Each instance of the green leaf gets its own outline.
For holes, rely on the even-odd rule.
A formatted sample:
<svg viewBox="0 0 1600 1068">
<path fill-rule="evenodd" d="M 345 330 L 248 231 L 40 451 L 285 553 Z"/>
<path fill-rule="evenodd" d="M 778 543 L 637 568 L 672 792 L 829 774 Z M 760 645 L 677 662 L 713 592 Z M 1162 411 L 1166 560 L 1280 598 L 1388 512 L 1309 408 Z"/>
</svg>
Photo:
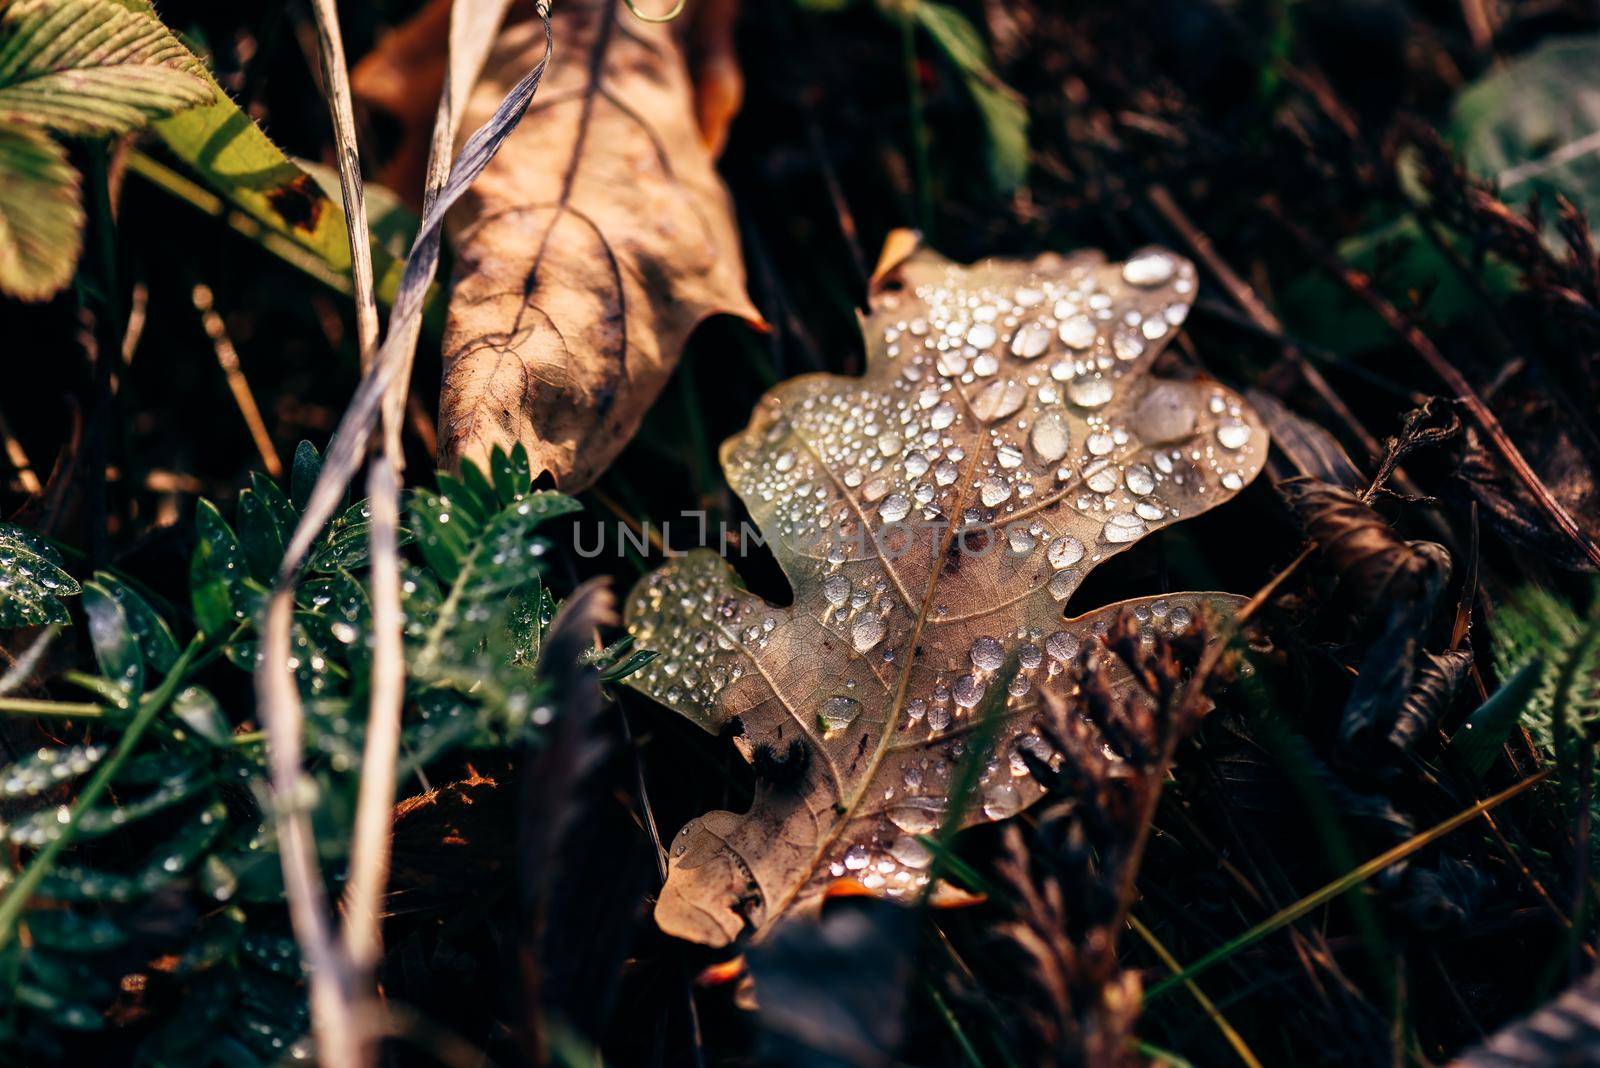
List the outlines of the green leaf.
<svg viewBox="0 0 1600 1068">
<path fill-rule="evenodd" d="M 215 697 L 205 688 L 198 686 L 188 686 L 175 696 L 171 707 L 174 714 L 193 730 L 196 735 L 215 746 L 226 747 L 231 745 L 232 728 Z"/>
<path fill-rule="evenodd" d="M 544 613 L 542 602 L 503 604 L 509 594 L 532 586 L 546 548 L 532 533 L 543 521 L 578 510 L 581 506 L 571 498 L 552 492 L 529 493 L 510 503 L 481 527 L 434 494 L 414 493 L 410 513 L 420 549 L 434 570 L 452 586 L 433 619 L 413 667 L 419 678 L 471 664 L 479 644 L 498 629 L 511 632 L 499 635 L 497 644 L 517 651 L 518 658 L 533 661 L 538 655 L 537 639 Z M 499 484 L 508 487 L 515 468 L 509 459 Z"/>
<path fill-rule="evenodd" d="M 394 257 L 404 259 L 419 228 L 420 220 L 392 189 L 375 182 L 365 182 L 364 195 L 370 233 L 376 247 Z M 296 163 L 313 177 L 329 199 L 339 203 L 342 196 L 340 178 L 335 168 L 303 159 L 295 159 Z"/>
<path fill-rule="evenodd" d="M 76 745 L 58 748 L 41 748 L 4 768 L 0 776 L 0 798 L 12 803 L 21 798 L 33 798 L 87 773 L 105 757 L 107 750 L 104 745 Z"/>
<path fill-rule="evenodd" d="M 145 663 L 163 674 L 170 669 L 179 656 L 179 646 L 168 625 L 143 597 L 124 582 L 108 572 L 98 572 L 95 576 L 96 583 L 115 600 L 119 603 L 136 638 Z"/>
<path fill-rule="evenodd" d="M 321 470 L 322 460 L 320 453 L 311 442 L 302 440 L 298 444 L 292 461 L 290 487 L 290 498 L 293 508 L 297 511 L 303 510 Z"/>
<path fill-rule="evenodd" d="M 1540 661 L 1535 660 L 1527 664 L 1501 686 L 1476 710 L 1472 713 L 1450 738 L 1449 747 L 1475 775 L 1480 777 L 1486 774 L 1499 754 L 1508 734 L 1516 725 L 1541 679 L 1543 667 Z"/>
<path fill-rule="evenodd" d="M 0 522 L 0 628 L 6 629 L 50 623 L 69 623 L 70 617 L 60 598 L 79 595 L 80 585 L 62 569 L 59 553 L 44 540 L 21 528 Z"/>
<path fill-rule="evenodd" d="M 217 94 L 202 73 L 198 60 L 150 13 L 131 10 L 111 0 L 16 0 L 0 12 L 0 123 L 38 126 L 73 135 L 123 134 L 188 108 L 211 103 Z"/>
<path fill-rule="evenodd" d="M 652 650 L 640 650 L 634 652 L 625 659 L 606 668 L 600 675 L 601 681 L 608 683 L 617 682 L 642 669 L 655 660 L 661 654 Z"/>
<path fill-rule="evenodd" d="M 1412 215 L 1405 214 L 1338 243 L 1339 259 L 1374 279 L 1389 293 L 1416 295 L 1420 317 L 1430 324 L 1481 323 L 1490 328 L 1492 311 L 1482 299 L 1483 290 L 1497 296 L 1509 296 L 1517 288 L 1517 271 L 1498 258 L 1487 257 L 1478 273 L 1482 290 L 1465 279 Z M 1298 278 L 1285 287 L 1285 318 L 1292 334 L 1310 344 L 1343 355 L 1353 355 L 1394 344 L 1394 333 L 1374 311 L 1322 271 L 1317 269 Z M 1468 242 L 1455 235 L 1440 232 L 1462 263 L 1472 263 L 1473 251 Z"/>
<path fill-rule="evenodd" d="M 944 55 L 958 70 L 982 117 L 989 143 L 989 169 L 994 185 L 1002 192 L 1011 192 L 1026 179 L 1028 167 L 1028 112 L 1022 99 L 994 73 L 990 65 L 988 50 L 979 32 L 960 11 L 944 4 L 920 2 L 913 9 L 916 20 L 929 34 Z"/>
<path fill-rule="evenodd" d="M 169 152 L 211 189 L 273 235 L 309 252 L 336 275 L 350 274 L 351 255 L 342 205 L 324 192 L 313 176 L 289 158 L 229 97 L 202 66 L 196 73 L 214 91 L 209 106 L 184 110 L 151 126 Z M 404 262 L 375 243 L 373 256 L 379 298 L 391 303 L 397 290 Z M 153 10 L 148 0 L 113 0 L 125 9 L 149 13 Z M 154 168 L 140 168 L 140 173 L 172 191 L 168 184 L 158 180 Z"/>
<path fill-rule="evenodd" d="M 496 446 L 490 457 L 491 479 L 501 506 L 509 505 L 531 492 L 532 484 L 531 466 L 525 446 L 519 441 L 508 454 Z"/>
<path fill-rule="evenodd" d="M 212 503 L 202 498 L 196 508 L 196 527 L 197 541 L 190 567 L 191 600 L 198 628 L 207 636 L 222 637 L 229 633 L 237 623 L 248 615 L 252 599 L 244 583 L 246 568 L 244 552 L 235 534 Z"/>
<path fill-rule="evenodd" d="M 1526 54 L 1498 66 L 1458 94 L 1447 132 L 1463 153 L 1468 166 L 1482 177 L 1497 180 L 1509 200 L 1524 200 L 1531 192 L 1546 196 L 1559 192 L 1580 205 L 1600 204 L 1600 34 L 1550 39 Z"/>
<path fill-rule="evenodd" d="M 100 671 L 121 696 L 120 707 L 127 708 L 144 690 L 144 662 L 135 631 L 122 604 L 105 587 L 94 581 L 83 584 L 83 603 L 89 626 L 91 642 Z"/>
<path fill-rule="evenodd" d="M 251 576 L 262 582 L 272 582 L 277 564 L 282 558 L 284 546 L 283 538 L 267 508 L 253 489 L 244 489 L 239 495 L 236 510 L 237 533 Z"/>
<path fill-rule="evenodd" d="M 0 292 L 15 298 L 32 301 L 48 299 L 71 282 L 81 248 L 84 217 L 80 201 L 79 176 L 67 161 L 65 151 L 43 134 L 31 130 L 0 126 Z"/>
</svg>

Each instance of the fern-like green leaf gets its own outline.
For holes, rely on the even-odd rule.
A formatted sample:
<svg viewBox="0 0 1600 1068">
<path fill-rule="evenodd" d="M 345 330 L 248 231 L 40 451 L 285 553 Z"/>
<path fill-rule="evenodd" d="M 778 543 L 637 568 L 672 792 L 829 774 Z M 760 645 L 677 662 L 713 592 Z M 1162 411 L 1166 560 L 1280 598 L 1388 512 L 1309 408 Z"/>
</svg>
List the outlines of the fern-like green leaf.
<svg viewBox="0 0 1600 1068">
<path fill-rule="evenodd" d="M 0 122 L 43 127 L 71 135 L 123 134 L 158 119 L 214 100 L 214 92 L 200 73 L 200 62 L 151 14 L 131 10 L 111 0 L 15 0 L 0 13 Z"/>
<path fill-rule="evenodd" d="M 460 481 L 441 475 L 439 493 L 417 492 L 410 501 L 409 516 L 417 544 L 432 570 L 451 586 L 416 655 L 415 670 L 424 678 L 471 664 L 478 647 L 496 627 L 515 627 L 515 617 L 526 612 L 527 606 L 511 595 L 535 579 L 545 545 L 530 536 L 535 527 L 547 520 L 579 510 L 578 502 L 559 494 L 533 491 L 530 465 L 525 449 L 519 444 L 509 455 L 497 449 L 491 457 L 488 478 L 468 464 Z M 519 659 L 519 648 L 502 650 L 512 663 Z"/>
<path fill-rule="evenodd" d="M 42 133 L 24 128 L 0 126 L 0 293 L 24 300 L 44 300 L 61 290 L 71 280 L 81 247 L 84 217 L 80 201 L 79 174 L 68 164 L 65 151 Z"/>
<path fill-rule="evenodd" d="M 1500 676 L 1509 679 L 1532 663 L 1538 676 L 1521 719 L 1535 743 L 1555 758 L 1571 802 L 1576 796 L 1580 760 L 1595 760 L 1595 737 L 1600 728 L 1600 599 L 1586 619 L 1566 601 L 1543 588 L 1531 587 L 1519 590 L 1495 615 L 1494 655 Z M 1594 800 L 1595 815 L 1600 816 L 1600 796 Z"/>
</svg>

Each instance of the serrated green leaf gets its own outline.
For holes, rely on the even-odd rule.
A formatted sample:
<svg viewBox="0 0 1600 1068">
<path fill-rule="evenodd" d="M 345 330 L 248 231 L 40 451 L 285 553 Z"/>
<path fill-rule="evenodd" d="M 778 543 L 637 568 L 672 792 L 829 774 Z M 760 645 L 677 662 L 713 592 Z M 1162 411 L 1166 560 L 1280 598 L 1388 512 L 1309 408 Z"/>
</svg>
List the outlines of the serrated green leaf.
<svg viewBox="0 0 1600 1068">
<path fill-rule="evenodd" d="M 16 0 L 0 11 L 0 123 L 41 127 L 73 135 L 123 134 L 185 109 L 212 103 L 216 95 L 195 57 L 151 14 L 132 10 L 110 0 Z"/>
<path fill-rule="evenodd" d="M 548 623 L 544 610 L 545 590 L 541 579 L 537 577 L 509 594 L 502 609 L 500 623 L 490 633 L 489 654 L 492 662 L 531 672 L 537 665 L 544 630 Z"/>
<path fill-rule="evenodd" d="M 321 542 L 313 552 L 307 566 L 313 571 L 322 572 L 357 569 L 367 562 L 370 551 L 370 510 L 365 502 L 357 502 L 330 523 Z M 398 544 L 409 544 L 412 537 L 410 530 L 402 529 L 398 533 Z"/>
<path fill-rule="evenodd" d="M 8 801 L 36 797 L 57 786 L 75 779 L 88 772 L 105 757 L 107 749 L 101 745 L 75 745 L 58 748 L 41 748 L 6 767 L 0 775 L 0 797 Z"/>
<path fill-rule="evenodd" d="M 446 566 L 434 569 L 451 584 L 450 592 L 428 628 L 425 643 L 416 658 L 415 671 L 423 677 L 470 663 L 478 646 L 498 628 L 508 626 L 507 607 L 502 604 L 508 594 L 528 586 L 541 565 L 546 546 L 532 535 L 535 528 L 546 520 L 578 510 L 581 506 L 573 499 L 554 492 L 526 493 L 475 531 L 434 494 L 414 494 L 411 512 L 418 527 L 418 543 L 431 565 L 436 557 Z M 537 659 L 537 643 L 529 651 L 529 659 Z"/>
<path fill-rule="evenodd" d="M 70 618 L 61 598 L 80 594 L 80 585 L 62 568 L 60 554 L 44 540 L 21 528 L 0 522 L 0 628 L 7 628 L 69 622 Z"/>
<path fill-rule="evenodd" d="M 144 690 L 144 660 L 135 631 L 123 606 L 105 587 L 94 581 L 83 584 L 83 603 L 88 622 L 91 641 L 100 672 L 121 696 L 119 707 L 128 708 Z"/>
<path fill-rule="evenodd" d="M 84 221 L 77 172 L 68 164 L 65 151 L 43 134 L 32 130 L 0 126 L 0 292 L 22 300 L 35 301 L 49 298 L 70 283 L 81 250 Z"/>
<path fill-rule="evenodd" d="M 462 485 L 466 488 L 474 506 L 469 506 L 469 510 L 479 516 L 480 520 L 484 520 L 498 510 L 500 503 L 494 488 L 482 469 L 469 460 L 461 464 L 460 474 Z M 449 492 L 444 490 L 445 484 L 441 483 L 441 491 Z"/>
<path fill-rule="evenodd" d="M 498 509 L 497 504 L 480 496 L 477 490 L 471 488 L 461 479 L 444 472 L 436 472 L 436 482 L 439 495 L 449 501 L 457 510 L 477 524 L 481 524 Z M 477 472 L 476 467 L 467 462 L 463 466 Z M 485 490 L 492 492 L 486 485 Z"/>
<path fill-rule="evenodd" d="M 41 880 L 38 895 L 41 900 L 119 904 L 138 900 L 174 882 L 200 857 L 205 856 L 226 825 L 227 809 L 221 801 L 211 803 L 183 826 L 133 873 L 129 874 L 73 865 L 58 865 Z"/>
</svg>

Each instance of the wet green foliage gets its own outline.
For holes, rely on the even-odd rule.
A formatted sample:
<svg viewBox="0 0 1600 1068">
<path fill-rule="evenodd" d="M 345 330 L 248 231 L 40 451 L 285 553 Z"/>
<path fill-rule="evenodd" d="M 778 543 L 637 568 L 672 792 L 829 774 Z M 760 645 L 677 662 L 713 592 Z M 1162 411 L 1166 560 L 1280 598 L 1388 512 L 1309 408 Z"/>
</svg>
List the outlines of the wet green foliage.
<svg viewBox="0 0 1600 1068">
<path fill-rule="evenodd" d="M 31 897 L 0 935 L 0 1044 L 47 1058 L 58 1054 L 65 1033 L 106 1028 L 109 1015 L 159 1011 L 138 1052 L 147 1063 L 250 1065 L 305 1055 L 306 1020 L 299 962 L 283 908 L 281 879 L 266 799 L 265 744 L 246 673 L 255 668 L 258 616 L 320 462 L 315 449 L 301 444 L 290 494 L 260 475 L 239 496 L 232 523 L 206 500 L 195 511 L 188 619 L 157 608 L 128 577 L 102 571 L 82 584 L 80 608 L 93 669 L 67 673 L 51 690 L 73 686 L 88 693 L 89 704 L 33 702 L 68 719 L 51 732 L 70 743 L 42 746 L 0 770 L 1 834 L 29 873 L 41 866 Z M 540 668 L 540 646 L 558 604 L 541 577 L 546 549 L 535 528 L 578 507 L 570 498 L 533 490 L 526 455 L 495 454 L 489 471 L 438 476 L 438 492 L 414 491 L 409 499 L 402 587 L 408 675 L 400 780 L 408 791 L 421 769 L 448 756 L 534 745 L 554 715 Z M 306 740 L 320 855 L 333 873 L 342 867 L 360 765 L 372 628 L 366 581 L 370 516 L 364 503 L 348 507 L 322 533 L 295 594 L 293 662 L 307 710 Z M 62 596 L 80 591 L 54 551 L 36 536 L 1 527 L 5 626 L 70 621 Z M 590 659 L 610 679 L 641 667 L 648 658 L 620 643 Z M 77 803 L 92 775 L 112 771 L 98 803 Z M 7 901 L 28 889 L 20 872 L 6 876 Z"/>
</svg>

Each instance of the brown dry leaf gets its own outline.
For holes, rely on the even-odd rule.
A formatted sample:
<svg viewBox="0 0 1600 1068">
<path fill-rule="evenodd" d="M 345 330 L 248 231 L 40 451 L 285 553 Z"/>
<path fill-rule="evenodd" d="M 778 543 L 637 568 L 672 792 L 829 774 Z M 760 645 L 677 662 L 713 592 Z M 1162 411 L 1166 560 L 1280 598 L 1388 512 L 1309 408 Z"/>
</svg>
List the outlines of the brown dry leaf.
<svg viewBox="0 0 1600 1068">
<path fill-rule="evenodd" d="M 538 101 L 477 182 L 455 221 L 456 277 L 444 340 L 445 368 L 440 412 L 444 461 L 483 460 L 494 447 L 525 443 L 537 471 L 550 471 L 563 491 L 588 486 L 624 446 L 671 373 L 690 334 L 703 319 L 723 312 L 761 323 L 744 290 L 744 273 L 731 205 L 697 125 L 696 106 L 682 45 L 671 28 L 634 19 L 620 0 L 574 0 L 554 5 L 553 26 L 557 52 Z M 538 24 L 524 21 L 502 31 L 468 107 L 466 130 L 483 122 L 544 45 Z"/>
<path fill-rule="evenodd" d="M 627 623 L 640 645 L 663 655 L 629 682 L 712 733 L 728 732 L 758 770 L 757 796 L 749 813 L 714 812 L 690 822 L 671 842 L 669 875 L 655 912 L 662 929 L 691 940 L 720 945 L 793 909 L 815 907 L 834 880 L 849 877 L 881 895 L 914 895 L 926 882 L 931 853 L 916 837 L 944 824 L 951 785 L 988 689 L 1011 677 L 993 750 L 963 823 L 1012 816 L 1041 795 L 1018 750 L 1050 759 L 1049 745 L 1031 728 L 1046 688 L 1069 695 L 1066 666 L 1128 607 L 1148 626 L 1182 630 L 1207 603 L 1226 608 L 1237 599 L 1216 593 L 1140 598 L 1064 621 L 1062 606 L 1089 570 L 1154 530 L 1223 503 L 1259 472 L 1268 436 L 1241 398 L 1211 381 L 1151 378 L 1144 373 L 1189 310 L 1197 277 L 1190 262 L 1155 248 L 1116 264 L 1093 252 L 959 266 L 893 238 L 864 323 L 869 369 L 861 379 L 819 374 L 788 381 L 767 395 L 746 430 L 723 445 L 721 463 L 793 585 L 794 606 L 777 608 L 742 590 L 729 563 L 708 551 L 693 553 L 646 577 L 628 599 Z M 1132 686 L 1125 670 L 1112 685 Z"/>
</svg>

